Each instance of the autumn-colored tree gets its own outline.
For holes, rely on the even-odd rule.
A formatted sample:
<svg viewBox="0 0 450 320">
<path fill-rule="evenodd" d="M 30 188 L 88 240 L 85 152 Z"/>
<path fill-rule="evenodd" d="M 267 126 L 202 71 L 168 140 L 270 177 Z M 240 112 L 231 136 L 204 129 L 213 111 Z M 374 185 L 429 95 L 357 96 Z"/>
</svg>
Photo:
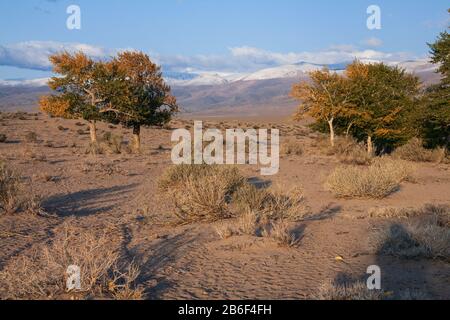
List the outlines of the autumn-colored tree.
<svg viewBox="0 0 450 320">
<path fill-rule="evenodd" d="M 50 78 L 48 85 L 55 92 L 50 95 L 41 97 L 40 102 L 40 106 L 41 110 L 54 116 L 68 118 L 79 118 L 89 121 L 90 135 L 92 143 L 97 143 L 96 126 L 96 121 L 102 120 L 102 115 L 100 111 L 107 104 L 108 98 L 108 90 L 105 89 L 110 86 L 108 75 L 108 64 L 103 62 L 96 62 L 81 52 L 73 54 L 66 52 L 54 55 L 49 58 L 53 66 L 53 72 L 60 76 Z"/>
<path fill-rule="evenodd" d="M 346 68 L 346 76 L 349 82 L 349 102 L 356 107 L 357 111 L 353 120 L 354 124 L 353 134 L 359 139 L 366 138 L 367 142 L 368 154 L 374 154 L 374 143 L 381 147 L 385 147 L 389 145 L 393 145 L 400 140 L 404 139 L 409 129 L 405 117 L 416 105 L 416 97 L 418 96 L 420 83 L 417 77 L 407 73 L 400 68 L 388 66 L 382 63 L 372 64 L 366 64 L 356 61 Z"/>
<path fill-rule="evenodd" d="M 133 129 L 133 143 L 136 151 L 140 152 L 140 136 L 141 126 L 145 126 L 162 125 L 170 121 L 171 117 L 178 109 L 175 97 L 171 95 L 170 88 L 164 81 L 162 75 L 161 68 L 152 62 L 147 54 L 139 52 L 123 52 L 113 59 L 110 66 L 116 75 L 115 83 L 114 87 L 115 93 L 110 96 L 109 106 L 102 110 L 102 113 L 109 114 L 110 117 L 114 117 L 118 122 L 125 126 Z"/>
<path fill-rule="evenodd" d="M 330 142 L 333 147 L 335 143 L 335 121 L 338 119 L 348 119 L 355 115 L 357 111 L 350 102 L 349 81 L 343 76 L 325 69 L 323 70 L 310 72 L 310 81 L 305 81 L 294 85 L 291 92 L 291 96 L 301 102 L 294 116 L 295 120 L 299 120 L 305 116 L 310 116 L 319 121 L 327 121 L 330 133 Z"/>
</svg>

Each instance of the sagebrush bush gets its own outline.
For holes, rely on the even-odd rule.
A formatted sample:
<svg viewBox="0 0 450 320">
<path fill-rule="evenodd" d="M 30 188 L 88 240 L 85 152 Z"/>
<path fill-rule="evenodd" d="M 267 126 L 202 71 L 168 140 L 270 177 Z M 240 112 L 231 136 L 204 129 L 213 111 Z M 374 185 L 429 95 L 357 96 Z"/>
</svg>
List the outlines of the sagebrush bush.
<svg viewBox="0 0 450 320">
<path fill-rule="evenodd" d="M 36 143 L 38 140 L 38 135 L 34 132 L 30 131 L 32 132 L 27 132 L 24 137 L 25 142 L 30 143 Z"/>
<path fill-rule="evenodd" d="M 337 137 L 335 140 L 335 145 L 331 146 L 328 138 L 324 137 L 320 137 L 314 142 L 316 143 L 312 146 L 316 146 L 320 151 L 326 155 L 330 156 L 332 155 L 336 156 L 339 161 L 343 163 L 348 164 L 363 165 L 370 164 L 372 158 L 367 152 L 366 148 L 363 144 L 359 143 L 351 137 Z"/>
<path fill-rule="evenodd" d="M 0 161 L 0 212 L 7 213 L 11 213 L 18 209 L 19 203 L 19 196 L 21 185 L 20 176 L 4 162 Z"/>
<path fill-rule="evenodd" d="M 281 154 L 288 155 L 295 155 L 299 156 L 303 154 L 303 149 L 299 141 L 289 140 L 282 144 L 281 150 Z"/>
<path fill-rule="evenodd" d="M 393 209 L 386 211 L 375 211 L 374 216 L 379 217 L 394 218 L 400 221 L 385 228 L 375 234 L 375 246 L 378 252 L 407 258 L 428 258 L 450 260 L 450 206 L 429 204 L 419 209 Z"/>
<path fill-rule="evenodd" d="M 385 197 L 397 190 L 402 182 L 410 178 L 413 168 L 409 164 L 399 160 L 394 160 L 387 157 L 374 159 L 369 167 L 363 168 L 349 165 L 337 167 L 328 178 L 326 184 L 327 188 L 333 192 L 337 197 L 348 198 L 373 198 L 380 199 Z"/>
<path fill-rule="evenodd" d="M 282 187 L 278 185 L 269 187 L 268 189 L 259 189 L 252 185 L 247 183 L 237 190 L 233 199 L 236 207 L 241 212 L 245 212 L 248 210 L 254 211 L 259 217 L 268 220 L 288 219 L 293 220 L 299 220 L 303 218 L 309 213 L 305 203 L 305 199 L 303 189 L 296 187 L 288 189 Z"/>
<path fill-rule="evenodd" d="M 361 281 L 351 283 L 337 284 L 330 281 L 324 283 L 320 286 L 318 291 L 314 298 L 318 300 L 326 300 L 330 301 L 339 300 L 354 300 L 358 301 L 367 300 L 382 300 L 384 297 L 383 291 L 379 290 L 369 290 L 366 283 Z"/>
<path fill-rule="evenodd" d="M 293 247 L 299 244 L 301 238 L 294 233 L 289 224 L 286 220 L 279 220 L 277 221 L 273 221 L 263 230 L 262 235 L 266 237 L 274 239 L 280 246 Z"/>
<path fill-rule="evenodd" d="M 439 163 L 445 160 L 446 156 L 446 152 L 445 148 L 439 148 L 431 150 L 425 148 L 422 139 L 414 138 L 406 144 L 397 148 L 393 153 L 393 157 L 398 158 L 404 160 L 416 162 L 434 162 Z"/>
<path fill-rule="evenodd" d="M 411 222 L 394 224 L 387 227 L 375 234 L 375 247 L 378 254 L 392 255 L 404 258 L 417 258 L 440 259 L 449 261 L 450 257 L 450 229 L 447 227 L 443 227 L 432 220 L 426 220 Z"/>
<path fill-rule="evenodd" d="M 78 227 L 72 220 L 64 223 L 60 231 L 50 243 L 46 243 L 34 250 L 31 255 L 20 256 L 11 261 L 0 273 L 0 298 L 5 299 L 56 299 L 67 298 L 67 294 L 74 294 L 86 299 L 99 298 L 128 299 L 141 299 L 144 291 L 135 283 L 139 273 L 139 269 L 135 263 L 125 263 L 122 259 L 118 246 L 112 243 L 107 230 L 96 232 Z M 74 292 L 67 292 L 66 280 L 67 276 L 67 268 L 72 265 L 79 266 L 81 273 L 81 290 Z"/>
<path fill-rule="evenodd" d="M 183 222 L 204 221 L 214 221 L 232 217 L 233 215 L 229 209 L 229 204 L 233 194 L 244 182 L 244 178 L 236 167 L 224 166 L 192 165 L 182 165 L 170 167 L 159 180 L 159 186 L 160 190 L 167 194 L 177 209 L 177 215 Z"/>
</svg>

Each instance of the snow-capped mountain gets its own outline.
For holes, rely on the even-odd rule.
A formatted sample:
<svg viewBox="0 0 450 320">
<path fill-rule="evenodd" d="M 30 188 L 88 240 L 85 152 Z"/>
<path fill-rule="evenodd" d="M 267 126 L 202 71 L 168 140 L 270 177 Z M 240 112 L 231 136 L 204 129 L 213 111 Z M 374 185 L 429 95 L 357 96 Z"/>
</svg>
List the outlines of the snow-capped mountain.
<svg viewBox="0 0 450 320">
<path fill-rule="evenodd" d="M 253 81 L 292 78 L 298 78 L 305 77 L 309 72 L 326 68 L 338 72 L 343 72 L 350 62 L 346 62 L 334 64 L 316 64 L 305 62 L 300 62 L 295 64 L 285 65 L 259 70 L 251 73 L 229 73 L 192 71 L 185 73 L 178 73 L 176 77 L 172 76 L 171 73 L 165 73 L 166 79 L 172 86 L 189 86 L 212 85 L 221 85 L 241 81 Z M 430 63 L 426 60 L 417 60 L 415 61 L 391 62 L 388 65 L 394 65 L 403 68 L 408 72 L 420 75 L 424 73 L 432 73 L 436 70 L 436 66 Z M 375 63 L 380 62 L 375 60 L 361 60 L 365 63 Z"/>
<path fill-rule="evenodd" d="M 0 78 L 0 86 L 14 87 L 18 86 L 31 87 L 40 87 L 47 86 L 47 81 L 48 83 L 49 78 L 37 78 L 39 79 L 19 80 L 1 80 Z"/>
</svg>

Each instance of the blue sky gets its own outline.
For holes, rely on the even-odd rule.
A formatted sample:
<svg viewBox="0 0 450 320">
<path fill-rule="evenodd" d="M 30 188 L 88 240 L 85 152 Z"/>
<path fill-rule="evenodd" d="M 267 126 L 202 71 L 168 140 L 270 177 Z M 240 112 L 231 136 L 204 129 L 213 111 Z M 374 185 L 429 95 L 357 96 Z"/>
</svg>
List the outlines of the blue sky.
<svg viewBox="0 0 450 320">
<path fill-rule="evenodd" d="M 425 43 L 433 41 L 439 32 L 444 30 L 449 23 L 447 10 L 450 6 L 447 0 L 416 1 L 396 0 L 347 0 L 343 1 L 327 0 L 130 0 L 23 0 L 17 1 L 0 1 L 0 79 L 41 77 L 48 75 L 46 57 L 50 53 L 62 48 L 75 49 L 84 48 L 94 56 L 108 56 L 122 49 L 135 49 L 144 51 L 167 69 L 176 71 L 195 70 L 205 70 L 230 72 L 250 70 L 280 64 L 286 64 L 301 60 L 311 60 L 316 63 L 332 63 L 347 59 L 351 56 L 389 60 L 426 57 L 428 49 Z M 81 30 L 67 30 L 66 25 L 66 9 L 71 3 L 81 7 Z M 382 30 L 368 30 L 366 26 L 367 6 L 375 4 L 381 8 Z"/>
</svg>

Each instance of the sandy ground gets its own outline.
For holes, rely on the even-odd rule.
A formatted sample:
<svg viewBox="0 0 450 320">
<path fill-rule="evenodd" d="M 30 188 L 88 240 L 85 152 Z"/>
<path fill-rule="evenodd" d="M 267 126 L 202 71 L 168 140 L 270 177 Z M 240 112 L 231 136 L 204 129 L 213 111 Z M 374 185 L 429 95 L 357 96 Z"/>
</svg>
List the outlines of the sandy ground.
<svg viewBox="0 0 450 320">
<path fill-rule="evenodd" d="M 84 153 L 90 135 L 80 135 L 76 130 L 88 128 L 72 120 L 52 119 L 40 114 L 36 117 L 27 115 L 27 120 L 7 120 L 0 122 L 0 133 L 7 134 L 8 142 L 0 144 L 0 156 L 22 172 L 25 181 L 33 180 L 33 191 L 44 198 L 43 206 L 49 213 L 56 214 L 58 218 L 46 218 L 19 214 L 0 217 L 0 269 L 21 255 L 27 255 L 33 247 L 38 247 L 58 233 L 60 224 L 67 219 L 75 217 L 78 224 L 86 228 L 92 228 L 106 221 L 120 227 L 121 234 L 110 235 L 118 238 L 130 257 L 139 260 L 142 266 L 140 281 L 146 288 L 147 297 L 151 299 L 304 299 L 312 297 L 323 282 L 328 280 L 365 279 L 367 266 L 375 264 L 382 268 L 382 288 L 396 292 L 407 289 L 420 289 L 435 298 L 450 299 L 450 264 L 438 261 L 422 260 L 402 260 L 377 254 L 371 246 L 371 234 L 391 221 L 370 218 L 367 212 L 372 207 L 420 207 L 427 203 L 450 204 L 450 169 L 448 165 L 416 164 L 415 183 L 404 183 L 399 191 L 382 200 L 349 200 L 337 199 L 324 188 L 324 178 L 338 163 L 335 158 L 322 155 L 310 145 L 314 138 L 307 128 L 286 121 L 267 119 L 233 121 L 225 119 L 208 120 L 210 126 L 234 127 L 240 124 L 265 126 L 271 123 L 282 131 L 282 139 L 289 137 L 297 139 L 305 148 L 303 156 L 282 156 L 280 173 L 272 177 L 260 177 L 258 168 L 247 166 L 241 168 L 246 177 L 289 186 L 299 185 L 304 188 L 308 206 L 319 219 L 301 223 L 298 227 L 304 235 L 299 246 L 294 248 L 280 247 L 270 239 L 242 236 L 221 240 L 215 231 L 213 224 L 193 224 L 185 226 L 167 226 L 162 217 L 170 214 L 168 206 L 157 193 L 157 179 L 170 164 L 171 129 L 144 129 L 142 135 L 143 151 L 141 155 L 128 154 L 91 156 Z M 99 124 L 99 135 L 107 131 L 123 135 L 125 140 L 130 139 L 130 130 Z M 40 141 L 36 143 L 26 143 L 23 137 L 27 131 L 36 132 Z M 172 128 L 192 125 L 192 121 L 184 119 L 173 122 Z M 337 256 L 343 257 L 343 261 L 336 261 Z"/>
</svg>

